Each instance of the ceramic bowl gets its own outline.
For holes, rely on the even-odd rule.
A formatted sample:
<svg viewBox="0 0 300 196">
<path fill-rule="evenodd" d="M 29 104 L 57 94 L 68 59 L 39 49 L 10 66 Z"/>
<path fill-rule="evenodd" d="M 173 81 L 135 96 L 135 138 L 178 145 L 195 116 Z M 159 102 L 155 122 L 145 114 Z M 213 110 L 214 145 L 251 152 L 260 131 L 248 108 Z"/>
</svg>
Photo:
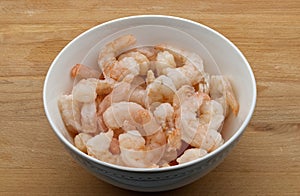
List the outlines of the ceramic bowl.
<svg viewBox="0 0 300 196">
<path fill-rule="evenodd" d="M 209 172 L 221 163 L 238 141 L 250 120 L 254 110 L 256 101 L 256 85 L 254 76 L 250 66 L 246 59 L 236 46 L 221 34 L 210 28 L 199 23 L 177 17 L 156 15 L 144 15 L 140 16 L 133 16 L 114 20 L 101 24 L 90 29 L 80 35 L 73 40 L 60 52 L 51 65 L 47 74 L 44 85 L 43 94 L 44 107 L 46 115 L 53 130 L 68 152 L 78 163 L 100 179 L 114 185 L 125 189 L 150 192 L 174 189 L 188 184 L 200 178 Z M 57 104 L 57 100 L 60 94 L 70 92 L 73 82 L 69 75 L 72 66 L 79 62 L 97 68 L 97 58 L 100 48 L 110 41 L 121 35 L 132 33 L 138 40 L 137 46 L 148 46 L 163 42 L 197 53 L 203 58 L 206 71 L 211 74 L 222 74 L 227 76 L 230 80 L 240 105 L 240 110 L 237 117 L 231 115 L 227 118 L 223 127 L 222 133 L 225 143 L 220 147 L 202 158 L 183 164 L 165 168 L 132 168 L 119 166 L 100 161 L 78 150 L 73 144 L 73 139 L 68 133 L 61 118 Z"/>
</svg>

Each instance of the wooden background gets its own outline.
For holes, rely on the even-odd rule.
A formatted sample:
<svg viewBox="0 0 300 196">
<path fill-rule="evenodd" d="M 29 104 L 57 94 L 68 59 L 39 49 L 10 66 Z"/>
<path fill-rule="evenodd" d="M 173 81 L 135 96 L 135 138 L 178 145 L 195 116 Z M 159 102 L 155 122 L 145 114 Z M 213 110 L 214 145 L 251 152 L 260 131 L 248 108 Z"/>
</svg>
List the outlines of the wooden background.
<svg viewBox="0 0 300 196">
<path fill-rule="evenodd" d="M 257 81 L 258 93 L 257 106 L 250 124 L 238 145 L 219 167 L 203 178 L 185 187 L 172 191 L 159 194 L 164 195 L 300 195 L 300 56 L 300 0 L 272 1 L 263 0 L 257 1 L 248 0 L 160 1 L 155 0 L 147 1 L 62 1 L 58 0 L 48 1 L 29 0 L 23 1 L 0 0 L 0 7 L 0 137 L 0 195 L 131 195 L 139 195 L 139 193 L 119 189 L 97 179 L 83 169 L 67 154 L 62 145 L 53 133 L 44 114 L 42 99 L 43 82 L 49 66 L 61 49 L 76 36 L 95 25 L 120 17 L 142 14 L 159 14 L 179 16 L 202 23 L 222 33 L 238 46 L 248 60 L 254 72 Z"/>
</svg>

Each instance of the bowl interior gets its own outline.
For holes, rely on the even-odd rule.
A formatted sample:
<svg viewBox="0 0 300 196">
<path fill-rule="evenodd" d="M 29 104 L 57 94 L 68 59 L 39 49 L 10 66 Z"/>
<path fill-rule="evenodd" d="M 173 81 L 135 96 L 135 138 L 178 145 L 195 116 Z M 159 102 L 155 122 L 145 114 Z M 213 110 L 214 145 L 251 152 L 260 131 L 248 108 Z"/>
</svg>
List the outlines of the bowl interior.
<svg viewBox="0 0 300 196">
<path fill-rule="evenodd" d="M 194 22 L 173 17 L 161 16 L 138 16 L 119 19 L 97 26 L 80 35 L 65 47 L 53 62 L 46 77 L 44 89 L 44 105 L 47 116 L 52 127 L 61 140 L 72 143 L 74 142 L 66 130 L 60 115 L 57 104 L 58 96 L 64 93 L 70 93 L 73 85 L 73 81 L 70 76 L 70 71 L 73 65 L 80 63 L 97 68 L 97 59 L 100 48 L 110 41 L 121 35 L 132 33 L 137 39 L 137 46 L 147 46 L 162 43 L 167 43 L 186 50 L 199 54 L 204 60 L 205 71 L 211 74 L 222 74 L 228 76 L 232 84 L 240 105 L 240 110 L 237 117 L 230 115 L 225 122 L 222 133 L 225 141 L 231 140 L 233 136 L 241 134 L 251 117 L 255 105 L 256 93 L 255 81 L 249 64 L 239 50 L 223 36 L 207 27 Z"/>
</svg>

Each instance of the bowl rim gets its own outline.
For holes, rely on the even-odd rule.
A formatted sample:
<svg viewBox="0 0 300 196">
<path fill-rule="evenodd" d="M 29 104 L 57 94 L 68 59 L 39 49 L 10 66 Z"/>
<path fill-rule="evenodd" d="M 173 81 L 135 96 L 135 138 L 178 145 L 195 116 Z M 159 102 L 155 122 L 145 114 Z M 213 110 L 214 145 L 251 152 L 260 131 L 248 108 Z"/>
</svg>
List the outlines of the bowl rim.
<svg viewBox="0 0 300 196">
<path fill-rule="evenodd" d="M 62 143 L 72 151 L 78 155 L 96 164 L 119 170 L 130 172 L 149 172 L 153 173 L 158 172 L 176 170 L 190 166 L 210 159 L 214 156 L 227 148 L 236 140 L 242 135 L 252 116 L 255 108 L 257 96 L 256 81 L 252 70 L 247 60 L 240 50 L 227 38 L 223 35 L 215 30 L 209 27 L 198 22 L 183 18 L 175 16 L 165 15 L 133 15 L 131 16 L 123 17 L 114 19 L 97 25 L 85 31 L 77 36 L 72 40 L 60 51 L 51 64 L 47 72 L 44 83 L 43 90 L 43 104 L 46 116 L 50 125 L 51 125 L 53 131 Z M 82 37 L 97 29 L 115 22 L 120 22 L 133 19 L 141 19 L 144 18 L 158 18 L 166 20 L 168 19 L 181 21 L 182 22 L 190 23 L 194 25 L 199 26 L 217 35 L 233 48 L 243 60 L 250 75 L 251 81 L 253 87 L 252 91 L 253 97 L 252 102 L 250 106 L 250 110 L 245 119 L 240 127 L 223 145 L 219 147 L 215 150 L 202 157 L 195 160 L 190 161 L 186 163 L 180 164 L 174 166 L 159 168 L 138 168 L 122 166 L 112 164 L 99 160 L 88 155 L 84 153 L 78 149 L 71 143 L 67 140 L 55 125 L 50 118 L 50 113 L 47 107 L 46 97 L 47 95 L 46 89 L 48 84 L 49 76 L 54 66 L 64 52 L 72 44 Z"/>
</svg>

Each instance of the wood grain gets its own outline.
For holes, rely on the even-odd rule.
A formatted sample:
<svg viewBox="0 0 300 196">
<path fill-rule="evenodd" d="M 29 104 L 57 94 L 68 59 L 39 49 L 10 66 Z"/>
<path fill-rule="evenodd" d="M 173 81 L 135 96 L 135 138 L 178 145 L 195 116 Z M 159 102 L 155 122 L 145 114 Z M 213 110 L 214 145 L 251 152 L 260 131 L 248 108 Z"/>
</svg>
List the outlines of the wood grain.
<svg viewBox="0 0 300 196">
<path fill-rule="evenodd" d="M 45 116 L 42 101 L 42 91 L 44 78 L 51 63 L 60 50 L 70 41 L 84 31 L 98 24 L 120 17 L 141 14 L 159 14 L 179 16 L 202 23 L 222 33 L 238 46 L 248 60 L 254 72 L 257 81 L 258 93 L 257 106 L 250 124 L 238 145 L 219 167 L 201 179 L 185 187 L 172 191 L 159 194 L 164 195 L 300 195 L 300 56 L 300 2 L 296 0 L 279 1 L 225 0 L 215 1 L 211 0 L 197 1 L 95 1 L 48 1 L 26 0 L 20 1 L 0 0 L 0 128 L 0 195 L 138 195 L 139 193 L 123 190 L 98 180 L 79 166 L 66 152 L 52 131 Z"/>
</svg>

